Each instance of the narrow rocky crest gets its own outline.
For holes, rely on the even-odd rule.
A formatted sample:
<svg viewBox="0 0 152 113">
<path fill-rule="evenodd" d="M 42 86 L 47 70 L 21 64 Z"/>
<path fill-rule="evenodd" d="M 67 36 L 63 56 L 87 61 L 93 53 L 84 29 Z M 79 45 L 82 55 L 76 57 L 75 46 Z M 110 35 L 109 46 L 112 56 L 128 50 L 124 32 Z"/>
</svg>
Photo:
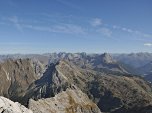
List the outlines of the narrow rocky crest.
<svg viewBox="0 0 152 113">
<path fill-rule="evenodd" d="M 67 89 L 67 90 L 62 92 L 58 94 L 54 97 L 53 98 L 41 99 L 37 101 L 35 101 L 31 99 L 29 103 L 29 108 L 35 113 L 101 113 L 99 109 L 95 103 L 94 103 L 90 100 L 89 99 L 86 94 L 85 94 L 80 90 L 75 90 Z"/>
</svg>

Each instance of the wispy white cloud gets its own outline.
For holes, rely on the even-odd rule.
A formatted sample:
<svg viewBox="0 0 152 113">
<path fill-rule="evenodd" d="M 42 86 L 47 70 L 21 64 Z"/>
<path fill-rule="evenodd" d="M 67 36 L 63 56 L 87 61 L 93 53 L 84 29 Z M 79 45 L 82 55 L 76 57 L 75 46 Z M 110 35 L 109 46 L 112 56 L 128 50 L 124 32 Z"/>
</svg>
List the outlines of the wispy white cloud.
<svg viewBox="0 0 152 113">
<path fill-rule="evenodd" d="M 86 30 L 82 27 L 78 25 L 72 24 L 64 24 L 62 25 L 57 25 L 52 27 L 52 29 L 56 32 L 61 32 L 68 33 L 81 34 L 86 34 Z"/>
<path fill-rule="evenodd" d="M 152 34 L 143 33 L 143 32 L 136 30 L 131 29 L 126 27 L 116 26 L 118 25 L 113 25 L 112 27 L 115 31 L 117 29 L 118 30 L 130 33 L 134 35 L 136 35 L 143 38 L 152 38 Z"/>
<path fill-rule="evenodd" d="M 0 24 L 9 23 L 10 25 L 14 25 L 19 31 L 23 32 L 23 30 L 24 28 L 29 29 L 40 31 L 48 32 L 57 33 L 75 34 L 79 34 L 82 35 L 87 34 L 87 32 L 86 28 L 81 26 L 82 25 L 76 24 L 72 24 L 64 22 L 60 23 L 62 22 L 55 22 L 49 25 L 47 24 L 45 24 L 41 25 L 43 24 L 39 21 L 35 20 L 31 20 L 30 22 L 26 22 L 26 20 L 22 20 L 22 22 L 17 16 L 14 16 L 10 17 L 3 17 L 4 22 L 0 22 Z M 36 23 L 35 25 L 33 21 L 36 21 Z"/>
<path fill-rule="evenodd" d="M 123 31 L 130 33 L 136 33 L 138 32 L 129 28 L 119 26 L 115 25 L 113 25 L 112 28 L 115 29 Z"/>
<path fill-rule="evenodd" d="M 143 36 L 148 38 L 152 38 L 152 34 L 143 34 Z"/>
<path fill-rule="evenodd" d="M 145 43 L 144 46 L 152 47 L 152 43 Z"/>
<path fill-rule="evenodd" d="M 111 37 L 112 33 L 112 31 L 110 29 L 106 28 L 101 28 L 96 31 L 98 32 L 104 35 L 104 36 Z"/>
<path fill-rule="evenodd" d="M 99 18 L 94 18 L 94 20 L 93 18 L 91 22 L 90 22 L 92 26 L 96 26 L 94 27 L 98 26 L 101 26 L 102 24 L 102 20 Z"/>
<path fill-rule="evenodd" d="M 19 31 L 23 32 L 24 27 L 25 28 L 28 29 L 32 29 L 34 30 L 47 32 L 56 33 L 60 33 L 73 34 L 82 35 L 86 34 L 93 35 L 93 33 L 98 33 L 98 35 L 102 35 L 101 34 L 107 37 L 115 36 L 114 35 L 116 30 L 123 32 L 129 33 L 135 38 L 133 39 L 130 38 L 130 40 L 139 40 L 144 39 L 144 41 L 149 38 L 149 39 L 152 38 L 152 34 L 149 34 L 141 32 L 135 29 L 127 28 L 129 27 L 124 27 L 116 25 L 111 25 L 103 22 L 101 18 L 83 18 L 84 24 L 87 24 L 84 22 L 87 22 L 88 26 L 84 25 L 82 25 L 82 21 L 80 24 L 80 20 L 82 19 L 71 19 L 69 18 L 74 18 L 76 17 L 67 16 L 61 17 L 64 15 L 57 14 L 57 15 L 54 19 L 52 14 L 51 16 L 47 15 L 44 14 L 40 20 L 30 20 L 22 19 L 22 20 L 16 16 L 9 17 L 5 17 L 5 19 L 1 19 L 1 20 L 5 20 L 0 22 L 1 26 L 3 24 L 7 24 L 14 25 Z M 46 19 L 51 20 L 51 19 L 54 21 L 46 21 Z M 56 18 L 58 19 L 55 19 Z"/>
<path fill-rule="evenodd" d="M 133 33 L 134 31 L 131 29 L 123 27 L 122 29 L 121 27 L 122 31 L 125 31 L 129 33 Z"/>
<path fill-rule="evenodd" d="M 34 30 L 43 31 L 56 33 L 60 33 L 75 34 L 82 34 L 80 35 L 85 34 L 86 34 L 86 30 L 82 27 L 78 25 L 70 24 L 57 24 L 59 25 L 54 25 L 49 27 L 45 26 L 41 26 L 27 25 L 23 25 L 24 28 L 29 28 Z"/>
<path fill-rule="evenodd" d="M 19 24 L 19 20 L 17 16 L 12 16 L 14 17 L 9 17 L 8 20 L 13 23 L 16 28 L 20 31 L 23 32 L 23 29 L 20 23 Z"/>
<path fill-rule="evenodd" d="M 105 26 L 107 25 L 103 23 L 102 19 L 98 18 L 93 18 L 90 22 L 91 26 L 93 26 L 92 29 L 94 29 L 95 32 L 105 36 L 107 37 L 111 37 L 112 33 L 112 31 L 109 27 Z"/>
<path fill-rule="evenodd" d="M 115 29 L 119 29 L 120 27 L 116 25 L 113 25 L 112 28 Z"/>
</svg>

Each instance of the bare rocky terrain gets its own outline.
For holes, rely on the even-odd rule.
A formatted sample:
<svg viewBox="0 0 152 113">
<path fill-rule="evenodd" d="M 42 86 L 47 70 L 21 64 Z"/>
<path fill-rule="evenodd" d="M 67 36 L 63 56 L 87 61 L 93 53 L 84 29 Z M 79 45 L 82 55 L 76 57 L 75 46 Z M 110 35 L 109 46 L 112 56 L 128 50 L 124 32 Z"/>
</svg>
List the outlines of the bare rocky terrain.
<svg viewBox="0 0 152 113">
<path fill-rule="evenodd" d="M 33 113 L 33 112 L 22 105 L 17 102 L 13 102 L 10 100 L 6 98 L 2 97 L 0 97 L 0 113 Z"/>
<path fill-rule="evenodd" d="M 125 67 L 117 61 L 112 58 L 111 55 L 106 53 L 101 55 L 94 54 L 88 55 L 84 53 L 79 54 L 63 53 L 57 54 L 46 54 L 41 56 L 35 57 L 30 56 L 30 58 L 23 56 L 11 58 L 3 60 L 0 64 L 0 95 L 6 97 L 15 102 L 19 102 L 29 108 L 35 113 L 52 113 L 56 112 L 58 113 L 62 112 L 69 113 L 98 113 L 102 112 L 109 113 L 151 113 L 152 107 L 152 88 L 151 84 L 143 79 L 143 77 L 137 76 L 127 71 Z"/>
<path fill-rule="evenodd" d="M 40 77 L 44 70 L 44 66 L 41 63 L 37 62 L 33 62 L 32 60 L 28 59 L 22 59 L 14 60 L 10 59 L 0 64 L 0 79 L 1 77 L 0 86 L 0 95 L 4 96 L 11 99 L 15 101 L 19 101 L 20 103 L 20 97 L 24 96 L 26 92 L 27 91 L 29 86 L 36 80 Z"/>
<path fill-rule="evenodd" d="M 56 95 L 55 96 L 55 97 L 45 99 L 41 99 L 37 101 L 35 101 L 31 99 L 29 103 L 29 107 L 33 112 L 34 113 L 101 113 L 100 110 L 95 103 L 94 103 L 88 98 L 86 94 L 84 94 L 81 90 L 77 89 L 74 90 L 68 89 L 67 90 L 60 93 Z"/>
</svg>

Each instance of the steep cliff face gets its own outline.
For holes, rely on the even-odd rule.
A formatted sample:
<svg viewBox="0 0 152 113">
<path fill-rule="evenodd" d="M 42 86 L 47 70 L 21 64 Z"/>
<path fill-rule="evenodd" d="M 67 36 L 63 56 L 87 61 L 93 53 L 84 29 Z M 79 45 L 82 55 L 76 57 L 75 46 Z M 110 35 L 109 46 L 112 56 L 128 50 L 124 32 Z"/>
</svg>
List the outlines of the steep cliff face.
<svg viewBox="0 0 152 113">
<path fill-rule="evenodd" d="M 68 88 L 74 89 L 76 87 L 80 87 L 80 89 L 85 89 L 86 85 L 87 82 L 95 78 L 91 71 L 90 73 L 88 70 L 81 70 L 81 68 L 77 67 L 71 63 L 67 61 L 62 61 L 64 60 L 60 61 L 56 64 L 51 64 L 46 71 L 43 76 L 39 80 L 35 81 L 33 85 L 31 85 L 31 89 L 29 91 L 26 95 L 26 98 L 32 98 L 36 99 L 43 98 L 51 97 L 61 92 L 66 90 Z"/>
<path fill-rule="evenodd" d="M 114 60 L 110 54 L 106 53 L 104 53 L 104 54 L 96 56 L 96 57 L 89 63 L 92 64 L 94 68 L 92 69 L 99 71 L 100 71 L 104 70 L 117 72 L 122 73 L 128 73 L 123 66 L 124 65 L 119 64 L 118 62 Z"/>
<path fill-rule="evenodd" d="M 141 78 L 135 77 L 127 74 L 123 74 L 109 73 L 109 74 L 102 72 L 97 72 L 92 70 L 82 69 L 81 68 L 76 66 L 72 63 L 68 61 L 61 60 L 61 61 L 56 64 L 51 64 L 44 74 L 44 76 L 40 79 L 35 82 L 34 86 L 32 86 L 30 91 L 28 92 L 27 96 L 29 96 L 28 98 L 38 99 L 41 98 L 46 98 L 54 96 L 59 93 L 66 90 L 68 88 L 73 89 L 71 90 L 76 89 L 78 88 L 89 96 L 90 99 L 97 104 L 101 111 L 106 112 L 115 112 L 117 111 L 119 113 L 119 109 L 122 113 L 122 111 L 127 113 L 131 110 L 138 110 L 135 112 L 140 112 L 139 108 L 144 108 L 152 105 L 152 98 L 151 93 L 152 95 L 152 89 L 150 85 L 145 81 Z"/>
<path fill-rule="evenodd" d="M 31 99 L 29 103 L 29 107 L 32 111 L 33 109 L 33 113 L 101 113 L 99 109 L 95 103 L 94 103 L 90 100 L 89 99 L 86 94 L 85 94 L 80 90 L 75 90 L 67 89 L 67 90 L 62 92 L 58 94 L 54 97 L 53 98 L 41 99 L 37 101 L 35 101 Z"/>
<path fill-rule="evenodd" d="M 110 54 L 106 53 L 99 55 L 101 54 L 97 54 L 89 55 L 85 53 L 78 53 L 74 54 L 70 53 L 59 53 L 61 54 L 56 54 L 53 58 L 53 55 L 50 55 L 51 59 L 54 59 L 54 61 L 58 59 L 59 60 L 64 59 L 62 60 L 67 60 L 78 66 L 82 68 L 86 68 L 96 70 L 98 69 L 98 71 L 102 70 L 113 71 L 123 73 L 127 73 L 127 72 L 123 66 L 118 63 L 118 62 L 114 60 Z"/>
<path fill-rule="evenodd" d="M 10 100 L 6 98 L 2 97 L 0 97 L 0 113 L 33 113 L 33 112 L 22 105 L 17 102 L 13 102 Z"/>
<path fill-rule="evenodd" d="M 141 78 L 129 74 L 123 73 L 117 73 L 114 71 L 99 71 L 87 68 L 81 68 L 80 66 L 76 65 L 68 60 L 61 60 L 54 64 L 50 64 L 45 71 L 42 76 L 38 76 L 38 73 L 42 73 L 39 69 L 41 69 L 41 65 L 32 61 L 28 59 L 20 60 L 9 60 L 5 62 L 0 64 L 0 78 L 1 76 L 0 87 L 1 95 L 8 97 L 12 100 L 20 102 L 24 105 L 28 105 L 28 100 L 31 98 L 37 100 L 43 98 L 48 98 L 53 97 L 58 94 L 65 91 L 67 95 L 66 89 L 70 89 L 73 90 L 80 89 L 83 93 L 87 94 L 90 99 L 96 104 L 97 104 L 99 108 L 102 112 L 121 113 L 132 113 L 141 112 L 141 108 L 146 111 L 147 110 L 151 110 L 152 104 L 152 88 L 150 84 L 145 81 Z M 104 59 L 103 63 L 108 61 L 112 63 L 112 61 L 109 61 L 110 57 L 108 59 Z M 81 94 L 81 92 L 73 91 L 76 93 Z M 76 99 L 81 100 L 81 97 Z"/>
<path fill-rule="evenodd" d="M 43 66 L 29 59 L 24 59 L 12 60 L 10 59 L 0 64 L 0 80 L 1 78 L 0 85 L 0 95 L 3 96 L 7 97 L 15 101 L 19 101 L 20 100 L 19 98 L 24 96 L 28 88 L 33 82 L 39 78 L 40 74 L 43 70 Z"/>
</svg>

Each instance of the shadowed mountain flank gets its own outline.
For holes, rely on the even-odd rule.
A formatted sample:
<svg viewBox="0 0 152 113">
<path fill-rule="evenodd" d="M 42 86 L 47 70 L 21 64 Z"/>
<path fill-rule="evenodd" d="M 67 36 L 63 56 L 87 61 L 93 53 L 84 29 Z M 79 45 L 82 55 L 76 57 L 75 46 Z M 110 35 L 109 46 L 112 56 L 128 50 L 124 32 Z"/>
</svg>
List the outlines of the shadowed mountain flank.
<svg viewBox="0 0 152 113">
<path fill-rule="evenodd" d="M 87 95 L 89 103 L 91 99 L 91 101 L 97 105 L 101 112 L 118 113 L 136 113 L 136 112 L 140 113 L 149 112 L 152 106 L 152 88 L 150 83 L 145 81 L 142 77 L 135 76 L 126 72 L 125 70 L 120 64 L 111 58 L 113 57 L 106 53 L 101 55 L 92 55 L 90 59 L 83 53 L 83 58 L 77 59 L 78 56 L 73 55 L 77 58 L 70 57 L 70 59 L 61 58 L 57 60 L 52 63 L 49 60 L 49 64 L 47 66 L 38 60 L 24 59 L 12 60 L 10 59 L 5 61 L 0 64 L 0 76 L 2 81 L 0 82 L 1 86 L 0 87 L 1 95 L 6 97 L 14 101 L 20 102 L 24 105 L 29 106 L 29 100 L 32 99 L 35 107 L 35 103 L 39 102 L 43 103 L 43 99 L 51 99 L 51 103 L 48 104 L 50 105 L 54 104 L 51 98 L 62 97 L 62 94 L 67 96 L 67 90 L 70 90 L 74 93 L 69 93 L 76 96 L 71 97 L 74 99 L 76 98 L 79 100 L 75 94 L 79 93 Z M 77 108 L 82 109 L 82 105 Z M 95 112 L 93 111 L 91 112 L 89 107 L 89 113 Z M 66 100 L 69 102 L 69 98 L 67 98 Z M 84 108 L 81 112 L 85 112 Z M 83 97 L 79 99 L 83 99 Z"/>
<path fill-rule="evenodd" d="M 0 80 L 1 78 L 0 86 L 0 95 L 7 97 L 15 101 L 19 101 L 20 100 L 19 98 L 24 96 L 26 93 L 29 86 L 36 80 L 40 77 L 44 70 L 42 69 L 44 69 L 43 65 L 38 62 L 33 62 L 33 61 L 29 59 L 25 59 L 13 60 L 10 59 L 0 64 Z"/>
<path fill-rule="evenodd" d="M 68 88 L 72 89 L 76 89 L 78 88 L 88 95 L 91 100 L 97 104 L 101 111 L 106 112 L 112 112 L 123 109 L 123 110 L 127 112 L 128 110 L 137 109 L 142 107 L 151 106 L 152 96 L 151 98 L 152 89 L 150 85 L 145 81 L 141 78 L 126 74 L 107 73 L 101 72 L 97 72 L 93 70 L 82 69 L 82 68 L 76 66 L 72 63 L 68 61 L 62 60 L 58 62 L 58 63 L 50 65 L 44 74 L 43 77 L 36 81 L 29 93 L 27 95 L 31 94 L 31 97 L 28 98 L 34 98 L 32 99 L 48 98 L 54 96 L 59 93 L 66 90 Z"/>
</svg>

